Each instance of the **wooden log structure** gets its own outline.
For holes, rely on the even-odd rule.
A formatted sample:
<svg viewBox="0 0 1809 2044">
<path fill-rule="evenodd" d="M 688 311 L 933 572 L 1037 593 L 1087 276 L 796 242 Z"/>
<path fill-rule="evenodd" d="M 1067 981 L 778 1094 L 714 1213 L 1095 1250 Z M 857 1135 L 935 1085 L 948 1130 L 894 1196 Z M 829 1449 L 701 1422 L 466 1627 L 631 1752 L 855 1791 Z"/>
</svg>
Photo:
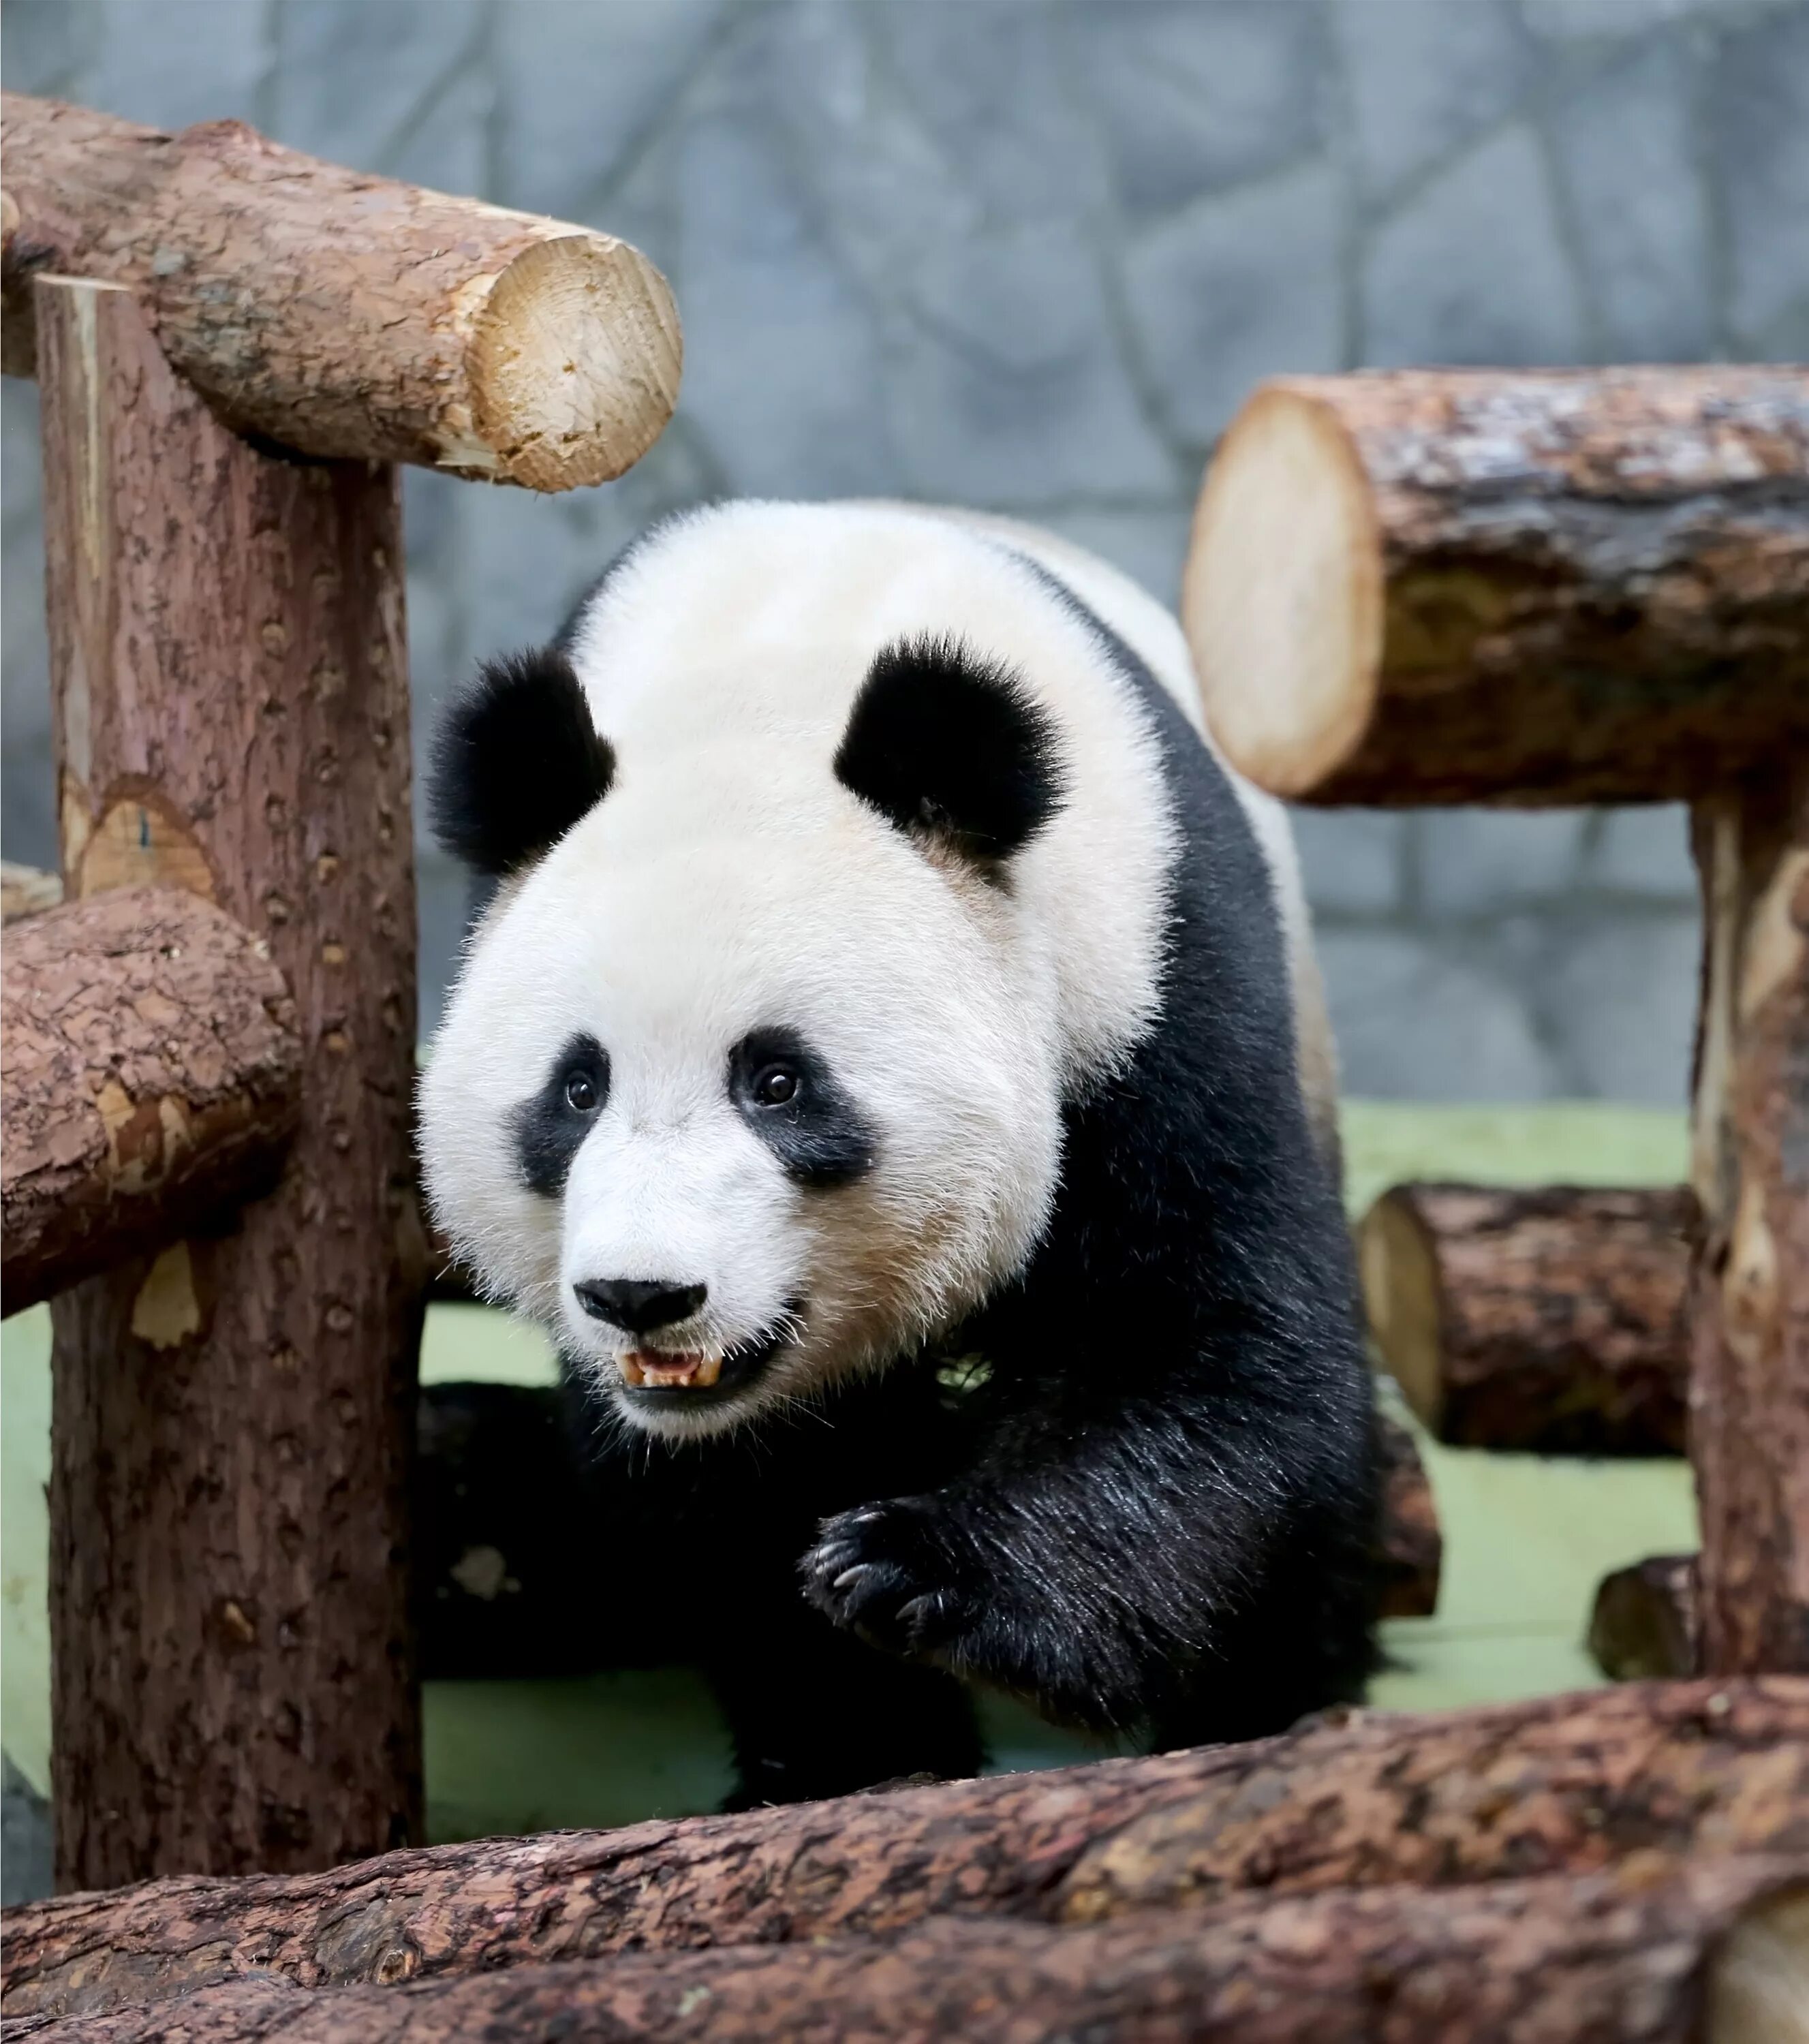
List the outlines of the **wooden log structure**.
<svg viewBox="0 0 1809 2044">
<path fill-rule="evenodd" d="M 172 2011 L 154 2003 L 36 2030 L 74 2044 L 436 2044 L 438 2039 L 574 2037 L 719 2044 L 958 2038 L 991 2044 L 1079 2036 L 1108 2044 L 1176 2044 L 1214 2036 L 1262 2044 L 1469 2044 L 1493 2038 L 1595 2044 L 1798 2044 L 1801 1999 L 1809 1994 L 1809 1861 L 1760 1858 L 1499 1884 L 1431 1908 L 1423 1892 L 1397 1887 L 1231 1904 L 1077 1930 L 940 1917 L 892 1939 L 840 1938 L 801 1949 L 753 1946 L 668 1955 L 642 1953 L 427 1982 L 301 1991 L 257 1977 L 198 1991 Z"/>
<path fill-rule="evenodd" d="M 60 876 L 10 861 L 0 862 L 0 923 L 10 924 L 57 905 L 63 899 Z"/>
<path fill-rule="evenodd" d="M 1588 1643 L 1593 1658 L 1606 1675 L 1615 1681 L 1687 1677 L 1695 1673 L 1700 1659 L 1693 1555 L 1656 1556 L 1608 1573 L 1598 1587 L 1588 1631 Z"/>
<path fill-rule="evenodd" d="M 289 991 L 264 943 L 200 897 L 167 886 L 118 890 L 36 915 L 8 936 L 0 993 L 0 1035 L 6 1050 L 0 1078 L 0 1302 L 10 1314 L 121 1262 L 169 1247 L 274 1181 L 299 1116 L 303 1057 Z M 152 1293 L 150 1308 L 181 1289 L 171 1279 Z"/>
<path fill-rule="evenodd" d="M 1183 613 L 1213 729 L 1234 763 L 1273 793 L 1316 803 L 1389 806 L 1485 801 L 1524 805 L 1696 798 L 1809 741 L 1809 371 L 1719 366 L 1527 371 L 1415 370 L 1277 379 L 1262 386 L 1233 421 L 1207 474 L 1185 574 Z"/>
<path fill-rule="evenodd" d="M 672 414 L 681 367 L 679 325 L 666 282 L 638 249 L 593 229 L 421 190 L 329 164 L 273 144 L 239 121 L 206 122 L 172 136 L 75 106 L 10 94 L 0 97 L 10 229 L 0 278 L 0 338 L 7 374 L 33 375 L 38 353 L 31 279 L 63 272 L 125 285 L 139 297 L 167 359 L 234 430 L 319 457 L 420 463 L 543 490 L 563 490 L 616 477 L 645 453 Z"/>
<path fill-rule="evenodd" d="M 1696 1584 L 1702 1666 L 1714 1672 L 1809 1668 L 1809 746 L 1780 753 L 1771 770 L 1697 805 L 1692 832 L 1703 898 L 1706 955 L 1692 1101 L 1692 1183 L 1703 1215 L 1703 1246 L 1694 1268 L 1689 1432 L 1703 1539 Z"/>
<path fill-rule="evenodd" d="M 1379 1354 L 1418 1419 L 1441 1441 L 1470 1447 L 1597 1454 L 1682 1454 L 1684 1443 L 1689 1343 L 1688 1301 L 1694 1197 L 1684 1188 L 1512 1189 L 1411 1182 L 1385 1192 L 1359 1224 L 1358 1254 L 1367 1317 Z"/>
<path fill-rule="evenodd" d="M 133 293 L 113 283 L 38 278 L 35 327 L 44 438 L 48 606 L 63 875 L 72 901 L 144 882 L 187 889 L 252 932 L 288 986 L 301 1051 L 301 1120 L 275 1191 L 152 1261 L 140 1257 L 54 1300 L 52 1538 L 52 1796 L 60 1885 L 102 1887 L 165 1872 L 318 1866 L 410 1839 L 420 1823 L 419 1724 L 409 1622 L 406 1508 L 424 1251 L 413 1203 L 414 905 L 398 488 L 394 469 L 367 463 L 306 463 L 252 448 L 171 371 Z M 8 137 L 6 169 L 30 152 Z"/>
<path fill-rule="evenodd" d="M 1709 1913 L 1725 1933 L 1761 1898 L 1785 1980 L 1809 1979 L 1809 1918 L 1783 1911 L 1809 1882 L 1809 1682 L 1765 1677 L 1727 1683 L 1651 1684 L 1435 1716 L 1339 1713 L 1264 1742 L 701 1819 L 406 1851 L 313 1875 L 164 1882 L 30 1904 L 7 1913 L 0 2004 L 11 2034 L 67 2021 L 70 2037 L 256 2035 L 281 2008 L 287 2036 L 545 2035 L 555 2002 L 616 2034 L 680 2034 L 686 1996 L 757 1969 L 766 1994 L 816 1995 L 816 2028 L 793 2028 L 762 1998 L 769 2034 L 862 2035 L 883 2015 L 857 1992 L 862 1968 L 916 1996 L 938 1971 L 948 1996 L 991 1993 L 1025 2009 L 1046 1968 L 1079 1981 L 1146 1953 L 1152 1973 L 1207 1964 L 1229 2011 L 1325 1984 L 1310 2006 L 1327 2022 L 1374 2019 L 1363 1965 L 1339 1971 L 1344 1946 L 1397 1981 L 1392 1954 L 1450 1969 L 1423 2007 L 1408 1989 L 1388 2037 L 1481 2037 L 1500 1983 L 1612 1952 L 1601 1992 L 1695 1979 L 1709 1938 L 1659 1933 L 1640 1911 L 1655 1896 L 1669 1911 L 1698 1878 L 1742 1900 Z M 1136 2002 L 1100 2002 L 1100 2036 L 1194 2036 L 1199 2028 L 1140 2027 Z M 1513 2034 L 1696 2038 L 1701 2031 L 1532 2028 Z M 922 2019 L 895 2034 L 968 2035 Z M 1790 2031 L 1724 2032 L 1748 2044 Z M 713 2004 L 729 2035 L 735 2001 Z"/>
</svg>

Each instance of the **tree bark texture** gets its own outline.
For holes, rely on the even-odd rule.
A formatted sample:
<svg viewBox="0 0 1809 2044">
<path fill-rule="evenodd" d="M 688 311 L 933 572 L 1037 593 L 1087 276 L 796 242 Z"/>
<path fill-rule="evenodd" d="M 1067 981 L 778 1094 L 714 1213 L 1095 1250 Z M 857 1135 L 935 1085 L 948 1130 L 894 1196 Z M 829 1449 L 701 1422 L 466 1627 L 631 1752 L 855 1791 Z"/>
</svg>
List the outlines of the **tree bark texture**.
<svg viewBox="0 0 1809 2044">
<path fill-rule="evenodd" d="M 1699 1659 L 1694 1555 L 1657 1556 L 1607 1574 L 1598 1587 L 1588 1634 L 1590 1651 L 1603 1672 L 1613 1680 L 1688 1677 L 1696 1672 Z"/>
<path fill-rule="evenodd" d="M 1684 1448 L 1692 1196 L 1686 1188 L 1511 1189 L 1414 1182 L 1384 1193 L 1360 1225 L 1358 1249 L 1366 1311 L 1377 1349 L 1417 1417 L 1441 1440 L 1466 1447 L 1595 1454 L 1682 1454 Z"/>
<path fill-rule="evenodd" d="M 1411 1431 L 1385 1413 L 1378 1415 L 1383 1473 L 1381 1527 L 1376 1559 L 1380 1586 L 1379 1615 L 1385 1619 L 1429 1617 L 1435 1612 L 1442 1570 L 1442 1539 L 1433 1491 Z"/>
<path fill-rule="evenodd" d="M 15 2030 L 84 2044 L 146 2044 L 179 2034 L 190 2044 L 282 2038 L 287 2044 L 435 2044 L 440 2039 L 633 2038 L 841 2044 L 850 2039 L 962 2038 L 1015 2044 L 1077 2036 L 1112 2044 L 1188 2044 L 1206 2037 L 1263 2044 L 1473 2044 L 1491 2038 L 1571 2044 L 1786 2044 L 1792 1999 L 1809 1991 L 1809 1858 L 1746 1858 L 1670 1865 L 1647 1863 L 1594 1875 L 1510 1881 L 1438 1899 L 1405 1885 L 1252 1900 L 1082 1928 L 939 1918 L 891 1938 L 839 1938 L 811 1946 L 618 1957 L 404 1984 L 304 1990 L 261 1978 L 205 1988 L 182 2000 Z"/>
<path fill-rule="evenodd" d="M 1396 805 L 1488 801 L 1527 805 L 1695 797 L 1809 738 L 1809 371 L 1718 366 L 1576 371 L 1405 371 L 1278 379 L 1262 386 L 1232 423 L 1205 479 L 1185 574 L 1183 611 L 1212 727 L 1235 766 L 1276 793 L 1317 803 Z"/>
<path fill-rule="evenodd" d="M 1 1285 L 6 1312 L 17 1312 L 122 1260 L 167 1246 L 246 1196 L 269 1189 L 299 1116 L 302 1059 L 292 1001 L 266 943 L 201 898 L 167 887 L 121 890 L 36 916 L 8 937 L 0 997 L 4 1146 L 0 1152 Z"/>
<path fill-rule="evenodd" d="M 1692 1116 L 1692 1174 L 1705 1224 L 1693 1274 L 1690 1433 L 1703 1543 L 1697 1580 L 1703 1665 L 1707 1670 L 1809 1669 L 1809 747 L 1782 758 L 1773 773 L 1698 805 L 1693 832 L 1704 898 L 1705 955 Z"/>
<path fill-rule="evenodd" d="M 189 888 L 256 933 L 290 987 L 303 1057 L 301 1124 L 276 1190 L 210 1232 L 85 1284 L 54 1302 L 51 1577 L 54 1804 L 60 1885 L 102 1887 L 162 1873 L 320 1866 L 407 1841 L 420 1814 L 418 1707 L 409 1632 L 406 1512 L 424 1255 L 413 1199 L 414 913 L 399 498 L 391 470 L 275 459 L 236 440 L 171 372 L 131 294 L 108 284 L 38 282 L 50 646 L 63 874 L 71 899 L 151 881 Z"/>
<path fill-rule="evenodd" d="M 680 327 L 666 281 L 637 249 L 593 230 L 394 183 L 279 148 L 239 121 L 211 121 L 171 136 L 83 108 L 8 94 L 2 99 L 6 192 L 19 215 L 4 256 L 3 336 L 6 373 L 33 375 L 36 351 L 30 280 L 57 271 L 117 282 L 140 296 L 167 359 L 232 427 L 320 457 L 412 462 L 551 491 L 619 475 L 647 451 L 672 414 L 680 373 Z"/>
<path fill-rule="evenodd" d="M 230 1881 L 167 1881 L 116 1895 L 75 1895 L 8 1912 L 0 2011 L 9 2018 L 98 2011 L 253 1974 L 310 1989 L 628 1954 L 888 1933 L 951 1912 L 1089 1925 L 1139 1911 L 1362 1886 L 1462 1887 L 1510 1877 L 1596 1873 L 1639 1854 L 1699 1857 L 1809 1852 L 1809 1681 L 1782 1677 L 1723 1684 L 1641 1685 L 1443 1715 L 1350 1713 L 1253 1743 L 590 1834 L 571 1832 L 404 1852 L 320 1874 Z"/>
</svg>

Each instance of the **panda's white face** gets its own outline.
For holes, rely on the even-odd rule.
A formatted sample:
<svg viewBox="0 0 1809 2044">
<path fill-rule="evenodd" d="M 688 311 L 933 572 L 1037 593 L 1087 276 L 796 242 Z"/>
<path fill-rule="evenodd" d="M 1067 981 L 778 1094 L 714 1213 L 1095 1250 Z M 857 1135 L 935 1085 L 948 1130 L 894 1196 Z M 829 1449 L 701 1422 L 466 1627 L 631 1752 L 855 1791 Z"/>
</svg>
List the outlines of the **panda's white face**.
<svg viewBox="0 0 1809 2044">
<path fill-rule="evenodd" d="M 1047 960 L 1024 937 L 1002 892 L 981 878 L 939 867 L 828 779 L 819 759 L 802 773 L 782 743 L 726 763 L 706 751 L 641 767 L 624 748 L 617 786 L 527 877 L 508 887 L 477 933 L 422 1084 L 421 1143 L 433 1208 L 460 1252 L 495 1292 L 540 1319 L 628 1421 L 666 1435 L 714 1433 L 885 1360 L 952 1322 L 1025 1258 L 1042 1228 L 1058 1174 L 1059 1072 Z"/>
</svg>

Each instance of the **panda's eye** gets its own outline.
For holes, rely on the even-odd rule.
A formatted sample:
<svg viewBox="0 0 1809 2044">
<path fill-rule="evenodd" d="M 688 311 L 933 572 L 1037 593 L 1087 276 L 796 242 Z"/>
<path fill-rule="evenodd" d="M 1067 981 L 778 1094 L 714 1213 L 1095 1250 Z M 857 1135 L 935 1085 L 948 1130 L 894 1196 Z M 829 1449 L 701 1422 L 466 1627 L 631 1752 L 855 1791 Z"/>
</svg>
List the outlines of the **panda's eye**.
<svg viewBox="0 0 1809 2044">
<path fill-rule="evenodd" d="M 754 1101 L 761 1106 L 778 1107 L 789 1104 L 797 1095 L 800 1082 L 794 1070 L 781 1063 L 766 1066 L 755 1077 L 751 1090 Z"/>
<path fill-rule="evenodd" d="M 567 1103 L 574 1111 L 582 1115 L 594 1112 L 598 1104 L 598 1092 L 594 1079 L 589 1071 L 580 1070 L 571 1072 L 566 1079 L 564 1090 Z"/>
</svg>

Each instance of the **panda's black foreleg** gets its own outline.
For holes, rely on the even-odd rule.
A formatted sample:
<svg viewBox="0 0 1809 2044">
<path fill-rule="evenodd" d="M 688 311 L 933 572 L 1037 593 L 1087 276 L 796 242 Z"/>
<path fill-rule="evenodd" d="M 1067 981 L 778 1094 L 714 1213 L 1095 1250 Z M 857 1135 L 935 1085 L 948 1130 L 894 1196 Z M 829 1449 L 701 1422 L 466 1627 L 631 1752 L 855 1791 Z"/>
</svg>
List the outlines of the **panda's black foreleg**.
<svg viewBox="0 0 1809 2044">
<path fill-rule="evenodd" d="M 706 1669 L 728 1723 L 739 1784 L 725 1808 L 816 1800 L 914 1775 L 962 1779 L 981 1772 L 985 1758 L 970 1696 L 953 1676 L 882 1653 L 807 1608 L 789 1581 L 769 1608 L 746 1610 L 731 1634 L 716 1642 Z"/>
<path fill-rule="evenodd" d="M 1161 1746 L 1252 1736 L 1281 1728 L 1308 1711 L 1359 1696 L 1373 1661 L 1365 1583 L 1371 1496 L 1360 1456 L 1323 1468 L 1327 1431 L 1247 1405 L 1137 1399 L 1115 1414 L 1103 1399 L 1085 1413 L 1047 1409 L 1004 1427 L 974 1472 L 941 1491 L 860 1507 L 828 1520 L 804 1567 L 807 1596 L 819 1610 L 878 1645 L 951 1666 L 1032 1699 L 1051 1717 L 1091 1727 L 1138 1734 Z"/>
</svg>

